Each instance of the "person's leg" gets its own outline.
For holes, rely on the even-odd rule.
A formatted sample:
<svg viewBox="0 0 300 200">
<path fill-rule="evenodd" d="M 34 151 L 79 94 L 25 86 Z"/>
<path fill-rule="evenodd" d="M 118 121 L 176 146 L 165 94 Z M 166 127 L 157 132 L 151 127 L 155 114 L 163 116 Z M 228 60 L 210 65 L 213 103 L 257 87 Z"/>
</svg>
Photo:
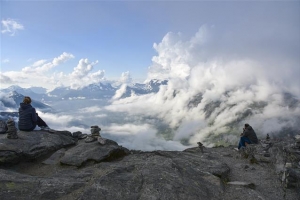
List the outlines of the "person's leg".
<svg viewBox="0 0 300 200">
<path fill-rule="evenodd" d="M 240 147 L 245 147 L 245 143 L 251 144 L 251 142 L 248 138 L 243 136 L 244 137 L 241 137 L 239 142 L 238 149 L 242 148 Z"/>
<path fill-rule="evenodd" d="M 49 126 L 45 123 L 47 122 L 44 122 L 38 115 L 37 118 L 37 125 L 40 127 L 47 127 Z"/>
</svg>

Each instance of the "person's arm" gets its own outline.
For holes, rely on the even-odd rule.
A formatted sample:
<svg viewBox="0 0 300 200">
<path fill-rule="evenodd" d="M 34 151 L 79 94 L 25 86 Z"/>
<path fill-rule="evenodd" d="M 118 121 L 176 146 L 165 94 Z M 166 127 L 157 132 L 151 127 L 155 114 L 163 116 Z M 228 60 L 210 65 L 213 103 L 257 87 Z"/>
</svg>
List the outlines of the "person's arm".
<svg viewBox="0 0 300 200">
<path fill-rule="evenodd" d="M 248 137 L 251 131 L 250 131 L 247 129 L 245 129 L 243 133 L 243 134 L 244 137 Z"/>
<path fill-rule="evenodd" d="M 241 137 L 244 136 L 245 128 L 243 128 L 243 131 L 240 135 Z"/>
<path fill-rule="evenodd" d="M 32 108 L 32 121 L 35 122 L 37 121 L 37 114 L 35 108 Z"/>
</svg>

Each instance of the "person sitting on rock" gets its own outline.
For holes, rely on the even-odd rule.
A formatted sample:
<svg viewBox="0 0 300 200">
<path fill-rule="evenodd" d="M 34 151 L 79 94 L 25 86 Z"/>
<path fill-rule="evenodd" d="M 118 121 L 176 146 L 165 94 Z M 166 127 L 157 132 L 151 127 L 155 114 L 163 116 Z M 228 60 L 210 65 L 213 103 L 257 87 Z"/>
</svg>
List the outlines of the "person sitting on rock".
<svg viewBox="0 0 300 200">
<path fill-rule="evenodd" d="M 246 144 L 256 144 L 258 143 L 258 139 L 256 134 L 252 127 L 248 124 L 245 124 L 243 129 L 243 133 L 241 133 L 241 137 L 239 142 L 238 149 L 243 148 L 241 147 L 246 147 Z"/>
<path fill-rule="evenodd" d="M 46 123 L 40 118 L 36 112 L 35 108 L 31 106 L 31 98 L 27 96 L 25 96 L 22 103 L 20 103 L 19 114 L 19 119 L 18 126 L 19 130 L 24 131 L 31 131 L 35 129 L 36 125 L 37 125 L 43 130 L 48 130 L 50 129 Z"/>
</svg>

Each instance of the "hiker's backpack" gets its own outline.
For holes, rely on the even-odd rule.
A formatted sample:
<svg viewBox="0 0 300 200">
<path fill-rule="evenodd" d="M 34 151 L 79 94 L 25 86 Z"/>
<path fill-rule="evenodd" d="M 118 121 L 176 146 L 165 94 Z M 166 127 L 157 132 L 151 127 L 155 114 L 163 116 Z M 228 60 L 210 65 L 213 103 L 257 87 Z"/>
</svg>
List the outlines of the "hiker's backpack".
<svg viewBox="0 0 300 200">
<path fill-rule="evenodd" d="M 8 129 L 6 122 L 4 120 L 0 120 L 0 134 L 2 134 L 6 133 L 6 132 Z"/>
</svg>

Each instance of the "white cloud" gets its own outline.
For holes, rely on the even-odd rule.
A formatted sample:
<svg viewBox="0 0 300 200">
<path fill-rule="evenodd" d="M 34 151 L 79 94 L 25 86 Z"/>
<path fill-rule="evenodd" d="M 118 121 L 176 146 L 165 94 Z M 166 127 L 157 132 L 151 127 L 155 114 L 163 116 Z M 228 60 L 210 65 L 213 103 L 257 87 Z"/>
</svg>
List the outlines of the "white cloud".
<svg viewBox="0 0 300 200">
<path fill-rule="evenodd" d="M 46 60 L 40 60 L 35 62 L 32 66 L 26 67 L 22 69 L 22 72 L 27 73 L 36 73 L 43 74 L 51 69 L 68 60 L 74 58 L 74 56 L 73 55 L 69 53 L 64 52 L 58 57 L 54 58 L 51 62 L 47 62 Z"/>
<path fill-rule="evenodd" d="M 71 88 L 75 89 L 80 88 L 93 83 L 97 83 L 104 79 L 105 70 L 99 70 L 98 71 L 93 73 L 92 71 L 94 66 L 99 63 L 98 62 L 98 61 L 93 62 L 89 62 L 88 59 L 81 59 L 78 64 L 74 69 L 72 73 L 68 75 L 66 75 L 67 78 L 71 84 Z"/>
<path fill-rule="evenodd" d="M 132 79 L 129 71 L 125 72 L 124 71 L 121 75 L 120 82 L 123 83 L 127 83 L 127 84 L 132 82 Z"/>
<path fill-rule="evenodd" d="M 112 124 L 108 127 L 104 127 L 106 133 L 113 136 L 117 137 L 118 144 L 126 147 L 130 149 L 134 149 L 147 151 L 156 150 L 183 150 L 188 147 L 183 145 L 176 141 L 168 141 L 161 137 L 158 137 L 156 133 L 158 131 L 150 125 L 146 124 L 141 125 L 131 124 Z"/>
<path fill-rule="evenodd" d="M 89 63 L 88 59 L 82 59 L 78 62 L 80 63 L 74 68 L 74 70 L 71 75 L 75 78 L 78 79 L 85 77 L 93 68 L 93 66 L 97 64 L 98 62 L 98 61 L 90 63 Z"/>
<path fill-rule="evenodd" d="M 112 98 L 114 100 L 121 98 L 124 93 L 126 92 L 127 84 L 122 84 L 120 88 L 117 90 L 115 94 Z"/>
<path fill-rule="evenodd" d="M 53 58 L 53 60 L 49 62 L 48 60 L 42 59 L 34 62 L 32 65 L 25 67 L 20 71 L 8 71 L 1 74 L 1 79 L 9 80 L 11 81 L 6 81 L 4 85 L 8 86 L 12 84 L 22 83 L 22 86 L 26 87 L 33 86 L 42 86 L 50 90 L 60 86 L 70 86 L 74 89 L 76 89 L 95 83 L 105 80 L 104 76 L 105 72 L 104 70 L 99 70 L 93 73 L 93 68 L 99 61 L 89 62 L 88 59 L 80 59 L 78 64 L 71 73 L 66 74 L 62 72 L 57 72 L 49 73 L 54 67 L 58 67 L 63 63 L 75 57 L 70 53 L 63 52 L 60 56 Z M 36 77 L 33 80 L 32 77 Z"/>
<path fill-rule="evenodd" d="M 99 114 L 94 116 L 97 118 L 103 118 L 107 117 L 107 114 Z"/>
<path fill-rule="evenodd" d="M 62 54 L 58 57 L 54 58 L 52 62 L 54 66 L 56 66 L 70 59 L 74 58 L 74 57 L 73 55 L 69 53 L 63 52 L 63 54 Z"/>
<path fill-rule="evenodd" d="M 60 65 L 70 59 L 75 57 L 70 53 L 63 52 L 61 55 L 55 58 L 54 57 L 52 61 L 48 61 L 44 59 L 36 61 L 31 65 L 23 68 L 21 71 L 6 71 L 1 74 L 1 78 L 3 81 L 2 87 L 11 85 L 16 84 L 20 84 L 24 87 L 41 86 L 51 89 L 60 85 L 62 85 L 60 78 L 64 77 L 64 73 L 49 73 L 50 70 Z M 65 81 L 68 85 L 69 79 Z"/>
<path fill-rule="evenodd" d="M 9 59 L 6 59 L 2 60 L 2 63 L 9 63 L 11 61 Z"/>
<path fill-rule="evenodd" d="M 1 21 L 2 25 L 2 30 L 0 31 L 4 34 L 6 34 L 6 33 L 10 35 L 10 36 L 14 36 L 17 31 L 19 30 L 23 30 L 24 28 L 24 26 L 16 21 L 17 20 L 9 19 L 5 19 L 7 20 L 3 20 Z"/>
<path fill-rule="evenodd" d="M 57 130 L 66 130 L 73 131 L 72 127 L 68 127 L 68 124 L 74 120 L 75 119 L 79 118 L 72 115 L 64 114 L 59 114 L 45 113 L 38 111 L 37 110 L 38 115 L 46 122 L 49 127 L 54 129 Z M 79 130 L 77 127 L 76 131 L 83 130 L 82 128 Z"/>
<path fill-rule="evenodd" d="M 48 61 L 44 59 L 43 60 L 39 60 L 33 63 L 32 66 L 33 67 L 39 67 L 46 63 Z"/>
<path fill-rule="evenodd" d="M 284 127 L 296 127 L 297 119 L 299 123 L 300 104 L 294 109 L 289 109 L 285 105 L 283 96 L 285 92 L 292 93 L 298 100 L 300 95 L 299 88 L 289 86 L 298 85 L 299 80 L 289 71 L 300 72 L 294 65 L 287 62 L 283 65 L 278 64 L 272 69 L 269 65 L 274 64 L 264 57 L 246 57 L 239 54 L 228 56 L 226 48 L 222 47 L 223 53 L 219 49 L 217 56 L 213 53 L 215 42 L 213 36 L 214 27 L 202 26 L 194 36 L 186 40 L 181 33 L 168 33 L 159 44 L 153 44 L 158 55 L 153 57 L 153 64 L 149 67 L 148 80 L 152 79 L 169 80 L 168 85 L 161 87 L 158 93 L 140 96 L 133 95 L 125 99 L 118 99 L 124 92 L 125 85 L 116 94 L 111 105 L 107 106 L 106 109 L 115 112 L 125 112 L 131 115 L 149 116 L 158 118 L 175 130 L 173 140 L 189 139 L 191 144 L 201 141 L 208 145 L 206 138 L 223 134 L 233 141 L 233 137 L 238 139 L 238 134 L 243 123 L 249 122 L 257 131 L 260 136 L 275 130 L 279 131 Z M 264 125 L 265 121 L 277 128 L 267 129 Z M 252 114 L 243 118 L 244 114 L 250 107 Z M 192 101 L 198 102 L 194 105 L 188 106 Z M 265 103 L 269 105 L 260 107 L 258 106 Z"/>
<path fill-rule="evenodd" d="M 0 72 L 0 81 L 1 83 L 5 83 L 10 84 L 15 82 L 8 76 L 7 76 Z"/>
<path fill-rule="evenodd" d="M 114 135 L 137 135 L 141 132 L 144 132 L 153 128 L 150 125 L 146 124 L 141 125 L 131 124 L 116 124 L 112 123 L 109 127 L 106 127 L 106 131 L 109 132 Z"/>
<path fill-rule="evenodd" d="M 0 92 L 0 98 L 1 100 L 0 104 L 1 103 L 0 107 L 2 111 L 12 111 L 11 109 L 13 108 L 8 108 L 11 107 L 15 107 L 16 105 L 16 103 L 13 98 L 10 97 L 10 94 L 6 93 Z M 10 105 L 11 106 L 7 107 L 5 107 L 3 103 Z M 14 111 L 16 110 L 12 110 Z"/>
<path fill-rule="evenodd" d="M 102 110 L 103 109 L 97 106 L 90 106 L 92 107 L 87 107 L 80 109 L 79 108 L 79 112 L 86 113 L 91 113 L 98 112 Z"/>
</svg>

